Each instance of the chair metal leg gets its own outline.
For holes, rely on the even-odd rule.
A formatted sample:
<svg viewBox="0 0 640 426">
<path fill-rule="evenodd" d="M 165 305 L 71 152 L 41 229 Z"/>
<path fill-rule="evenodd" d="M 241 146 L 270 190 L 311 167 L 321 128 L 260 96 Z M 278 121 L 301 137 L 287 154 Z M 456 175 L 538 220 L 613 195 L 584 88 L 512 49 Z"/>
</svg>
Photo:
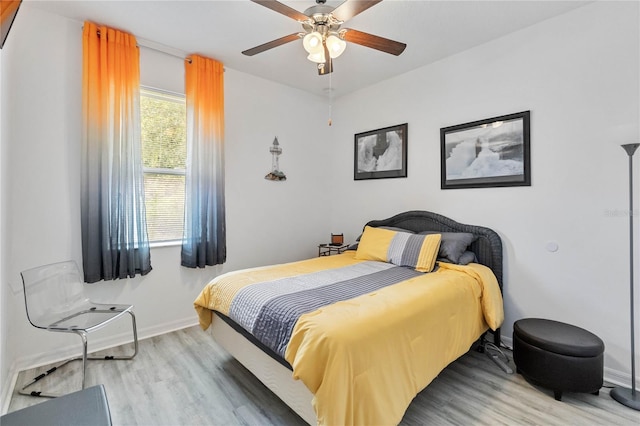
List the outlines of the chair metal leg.
<svg viewBox="0 0 640 426">
<path fill-rule="evenodd" d="M 86 332 L 81 330 L 72 330 L 81 338 L 83 345 L 83 352 L 82 356 L 69 359 L 59 365 L 52 368 L 34 378 L 17 392 L 22 395 L 49 398 L 55 398 L 63 395 L 61 394 L 45 393 L 45 391 L 31 391 L 31 392 L 24 390 L 70 363 L 74 361 L 82 361 L 82 385 L 81 389 L 85 389 L 85 384 L 87 360 L 131 360 L 137 355 L 138 349 L 138 343 L 137 328 L 135 314 L 130 311 L 126 311 L 131 315 L 134 350 L 133 354 L 125 356 L 114 356 L 108 355 L 100 357 L 89 357 L 87 354 L 88 345 Z"/>
<path fill-rule="evenodd" d="M 88 357 L 87 360 L 130 360 L 134 358 L 137 354 L 138 350 L 138 345 L 137 328 L 135 314 L 131 311 L 126 311 L 130 314 L 132 323 L 132 331 L 134 339 L 133 344 L 134 342 L 134 350 L 133 354 L 125 356 L 109 356 L 109 355 L 101 357 Z"/>
<path fill-rule="evenodd" d="M 29 392 L 24 389 L 28 388 L 37 382 L 43 379 L 71 362 L 79 360 L 81 358 L 73 358 L 65 361 L 59 365 L 54 367 L 39 375 L 34 378 L 28 383 L 19 390 L 19 394 L 23 395 L 39 397 L 54 398 L 62 395 L 43 393 L 43 391 L 33 391 Z"/>
<path fill-rule="evenodd" d="M 135 315 L 132 311 L 128 311 L 131 317 L 133 331 L 134 339 L 134 352 L 131 358 L 133 358 L 137 355 L 138 349 L 138 345 L 137 328 Z"/>
<path fill-rule="evenodd" d="M 87 338 L 86 333 L 82 331 L 78 331 L 77 333 L 81 338 L 83 345 L 82 368 L 82 382 L 81 389 L 85 389 L 86 368 L 87 362 Z"/>
</svg>

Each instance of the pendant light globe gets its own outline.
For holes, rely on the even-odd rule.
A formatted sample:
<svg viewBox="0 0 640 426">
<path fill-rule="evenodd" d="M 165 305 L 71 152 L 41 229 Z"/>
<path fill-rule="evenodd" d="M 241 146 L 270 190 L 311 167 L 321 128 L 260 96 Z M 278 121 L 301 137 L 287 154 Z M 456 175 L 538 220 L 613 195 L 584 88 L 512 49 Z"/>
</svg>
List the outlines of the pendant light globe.
<svg viewBox="0 0 640 426">
<path fill-rule="evenodd" d="M 326 44 L 331 58 L 334 59 L 338 57 L 345 51 L 346 47 L 346 42 L 340 38 L 336 35 L 332 34 L 327 37 Z"/>
<path fill-rule="evenodd" d="M 322 36 L 319 32 L 315 31 L 307 34 L 303 39 L 303 46 L 309 54 L 315 54 L 319 53 L 323 51 L 322 40 L 323 42 Z"/>
<path fill-rule="evenodd" d="M 307 59 L 310 61 L 320 64 L 320 63 L 324 63 L 326 62 L 326 58 L 324 52 L 324 50 L 319 51 L 321 52 L 316 53 L 312 53 L 308 55 Z"/>
</svg>

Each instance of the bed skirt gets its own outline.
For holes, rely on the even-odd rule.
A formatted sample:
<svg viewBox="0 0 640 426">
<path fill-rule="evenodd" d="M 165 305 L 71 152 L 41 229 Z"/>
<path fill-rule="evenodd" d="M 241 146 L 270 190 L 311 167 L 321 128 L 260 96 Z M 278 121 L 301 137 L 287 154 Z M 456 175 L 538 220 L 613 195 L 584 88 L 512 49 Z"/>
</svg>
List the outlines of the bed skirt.
<svg viewBox="0 0 640 426">
<path fill-rule="evenodd" d="M 215 341 L 235 358 L 288 406 L 310 425 L 317 425 L 317 419 L 312 404 L 313 395 L 300 380 L 293 380 L 292 371 L 288 369 L 251 343 L 243 336 L 221 319 L 216 317 L 209 330 Z"/>
</svg>

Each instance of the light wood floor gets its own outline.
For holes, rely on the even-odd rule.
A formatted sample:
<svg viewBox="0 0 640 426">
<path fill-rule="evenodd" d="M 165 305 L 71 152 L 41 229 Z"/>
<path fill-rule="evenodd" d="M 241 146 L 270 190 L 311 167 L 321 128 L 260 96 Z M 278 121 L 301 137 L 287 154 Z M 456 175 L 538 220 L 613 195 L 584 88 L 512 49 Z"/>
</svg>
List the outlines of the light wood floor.
<svg viewBox="0 0 640 426">
<path fill-rule="evenodd" d="M 101 382 L 105 386 L 114 425 L 304 425 L 303 421 L 236 361 L 215 343 L 212 338 L 196 326 L 140 341 L 138 356 L 132 361 L 92 361 L 87 366 L 87 387 Z M 607 388 L 602 389 L 599 396 L 588 394 L 564 394 L 562 403 L 554 400 L 552 392 L 531 385 L 518 374 L 506 375 L 483 354 L 471 351 L 450 365 L 423 391 L 413 400 L 402 421 L 403 425 L 634 425 L 640 424 L 640 413 L 623 406 L 611 399 Z M 65 382 L 57 388 L 62 393 L 76 390 L 80 383 L 80 361 L 65 366 L 71 373 L 61 376 L 62 370 L 41 381 L 43 387 L 54 383 L 56 374 Z M 20 396 L 16 389 L 10 403 L 9 412 L 43 401 L 39 398 Z M 51 366 L 20 372 L 17 384 L 21 386 Z M 112 353 L 126 353 L 131 350 L 131 344 L 113 349 Z"/>
</svg>

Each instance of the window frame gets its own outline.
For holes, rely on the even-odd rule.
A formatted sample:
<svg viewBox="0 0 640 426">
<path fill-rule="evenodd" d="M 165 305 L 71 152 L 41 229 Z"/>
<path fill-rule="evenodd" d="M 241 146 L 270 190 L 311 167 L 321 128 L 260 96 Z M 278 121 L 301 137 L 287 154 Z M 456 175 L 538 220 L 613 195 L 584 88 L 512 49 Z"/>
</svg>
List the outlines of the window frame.
<svg viewBox="0 0 640 426">
<path fill-rule="evenodd" d="M 154 96 L 153 92 L 170 97 L 175 97 L 180 98 L 184 101 L 186 107 L 186 94 L 175 92 L 146 85 L 140 85 L 140 97 L 142 97 L 144 92 L 146 92 L 143 96 L 156 97 L 156 99 L 162 99 L 162 96 Z M 143 177 L 147 174 L 161 174 L 179 176 L 185 176 L 186 180 L 186 163 L 184 169 L 174 169 L 164 168 L 146 167 L 142 164 Z M 167 240 L 154 240 L 149 239 L 149 246 L 152 248 L 159 247 L 178 246 L 182 246 L 183 237 L 180 238 Z M 184 221 L 182 232 L 184 235 Z M 145 210 L 146 208 L 146 198 L 145 196 Z M 140 118 L 142 123 L 142 113 Z"/>
</svg>

